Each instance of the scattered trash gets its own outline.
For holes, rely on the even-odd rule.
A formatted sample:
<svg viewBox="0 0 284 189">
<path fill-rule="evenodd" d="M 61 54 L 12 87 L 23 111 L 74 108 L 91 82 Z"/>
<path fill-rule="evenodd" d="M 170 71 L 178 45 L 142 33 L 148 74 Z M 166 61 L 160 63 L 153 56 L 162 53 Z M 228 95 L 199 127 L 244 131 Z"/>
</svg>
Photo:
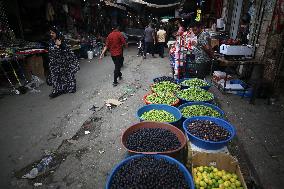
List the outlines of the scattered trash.
<svg viewBox="0 0 284 189">
<path fill-rule="evenodd" d="M 126 114 L 127 113 L 123 113 L 122 115 L 121 113 L 121 116 L 125 116 Z"/>
<path fill-rule="evenodd" d="M 77 141 L 72 139 L 68 139 L 67 142 L 73 144 L 77 143 Z"/>
<path fill-rule="evenodd" d="M 90 131 L 85 131 L 85 135 L 91 134 L 90 133 Z"/>
<path fill-rule="evenodd" d="M 106 104 L 108 104 L 118 106 L 122 104 L 123 103 L 115 99 L 108 99 L 107 101 L 106 99 Z"/>
<path fill-rule="evenodd" d="M 30 172 L 22 176 L 22 178 L 32 179 L 37 177 L 39 174 L 43 173 L 47 169 L 49 164 L 50 164 L 53 159 L 53 157 L 51 156 L 47 156 L 41 160 L 37 165 L 37 166 L 33 168 Z"/>
<path fill-rule="evenodd" d="M 41 92 L 40 90 L 36 90 L 36 88 L 37 88 L 45 82 L 38 77 L 34 75 L 32 75 L 32 77 L 31 82 L 26 85 L 25 87 L 26 87 L 30 90 L 32 90 L 29 92 L 33 93 L 37 93 Z"/>
<path fill-rule="evenodd" d="M 96 111 L 97 108 L 100 108 L 94 105 L 88 110 L 92 111 Z"/>
<path fill-rule="evenodd" d="M 102 150 L 99 150 L 99 153 L 102 154 L 105 152 L 104 150 L 100 151 Z"/>
<path fill-rule="evenodd" d="M 42 186 L 42 183 L 34 183 L 34 185 L 35 187 Z"/>
</svg>

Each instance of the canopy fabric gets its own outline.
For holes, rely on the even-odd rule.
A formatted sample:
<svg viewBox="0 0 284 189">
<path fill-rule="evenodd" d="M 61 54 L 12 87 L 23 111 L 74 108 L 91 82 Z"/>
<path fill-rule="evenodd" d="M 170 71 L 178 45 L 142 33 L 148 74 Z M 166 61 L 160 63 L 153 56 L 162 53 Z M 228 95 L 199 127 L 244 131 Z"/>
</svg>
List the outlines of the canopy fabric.
<svg viewBox="0 0 284 189">
<path fill-rule="evenodd" d="M 159 0 L 132 0 L 130 1 L 136 2 L 138 3 L 147 5 L 149 7 L 159 8 L 163 8 L 175 6 L 180 4 L 180 1 L 178 0 L 161 0 L 163 1 Z"/>
<path fill-rule="evenodd" d="M 126 11 L 126 7 L 113 3 L 109 2 L 110 1 L 105 1 L 105 3 L 107 6 L 111 6 L 122 10 Z"/>
</svg>

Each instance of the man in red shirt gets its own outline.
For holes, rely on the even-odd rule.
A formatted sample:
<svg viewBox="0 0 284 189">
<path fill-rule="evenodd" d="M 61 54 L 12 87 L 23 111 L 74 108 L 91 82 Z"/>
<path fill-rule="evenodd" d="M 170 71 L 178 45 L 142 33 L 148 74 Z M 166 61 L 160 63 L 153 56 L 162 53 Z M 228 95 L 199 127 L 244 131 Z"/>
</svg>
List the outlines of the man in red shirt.
<svg viewBox="0 0 284 189">
<path fill-rule="evenodd" d="M 111 56 L 115 66 L 114 75 L 114 79 L 113 86 L 117 86 L 118 82 L 117 81 L 118 77 L 120 79 L 122 79 L 121 66 L 122 68 L 123 62 L 123 46 L 127 46 L 125 39 L 121 33 L 118 29 L 118 26 L 115 26 L 112 28 L 113 30 L 108 36 L 106 40 L 106 44 L 104 48 L 100 57 L 100 59 L 102 59 L 107 49 L 109 49 L 111 54 Z"/>
</svg>

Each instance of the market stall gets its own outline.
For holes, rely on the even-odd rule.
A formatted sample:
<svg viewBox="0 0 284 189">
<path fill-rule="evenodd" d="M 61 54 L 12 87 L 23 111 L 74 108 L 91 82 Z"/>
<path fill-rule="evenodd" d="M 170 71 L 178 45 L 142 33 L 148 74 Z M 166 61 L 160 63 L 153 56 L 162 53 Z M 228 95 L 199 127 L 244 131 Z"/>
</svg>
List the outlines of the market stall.
<svg viewBox="0 0 284 189">
<path fill-rule="evenodd" d="M 236 133 L 235 127 L 225 120 L 225 113 L 217 105 L 213 94 L 208 90 L 212 86 L 207 82 L 198 78 L 182 80 L 179 84 L 174 78 L 163 76 L 153 79 L 154 83 L 150 85 L 151 93 L 144 96 L 145 105 L 136 112 L 140 122 L 131 126 L 123 132 L 121 137 L 122 143 L 127 153 L 127 157 L 112 170 L 106 183 L 106 188 L 111 189 L 123 187 L 147 186 L 149 189 L 153 186 L 159 186 L 162 188 L 182 188 L 186 189 L 203 188 L 227 188 L 248 189 L 237 159 L 232 156 L 227 146 L 230 141 L 235 137 Z"/>
</svg>

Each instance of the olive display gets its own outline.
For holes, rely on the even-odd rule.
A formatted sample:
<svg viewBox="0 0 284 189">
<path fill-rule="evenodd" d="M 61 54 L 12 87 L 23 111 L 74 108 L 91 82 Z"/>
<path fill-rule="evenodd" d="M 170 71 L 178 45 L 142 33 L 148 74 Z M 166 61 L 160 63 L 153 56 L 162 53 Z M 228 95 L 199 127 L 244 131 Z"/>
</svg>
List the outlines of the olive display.
<svg viewBox="0 0 284 189">
<path fill-rule="evenodd" d="M 130 150 L 141 152 L 161 152 L 173 150 L 178 149 L 181 145 L 180 141 L 179 141 L 177 136 L 175 134 L 168 130 L 160 128 L 144 128 L 136 131 L 129 135 L 127 139 L 126 140 L 126 147 Z"/>
<path fill-rule="evenodd" d="M 227 140 L 229 137 L 230 139 L 231 134 L 229 131 L 215 123 L 215 122 L 207 120 L 195 120 L 188 125 L 187 130 L 193 135 L 199 138 L 204 140 L 209 141 L 217 142 Z"/>
<path fill-rule="evenodd" d="M 146 100 L 153 104 L 164 104 L 171 105 L 178 101 L 178 98 L 172 94 L 168 93 L 162 94 L 151 93 L 153 94 L 148 95 L 146 98 Z"/>
<path fill-rule="evenodd" d="M 157 159 L 152 156 L 144 156 L 144 157 L 132 159 L 121 167 L 114 175 L 110 185 L 110 189 L 124 189 L 129 188 L 150 189 L 148 188 L 157 189 L 161 188 L 166 189 L 188 189 L 190 188 L 187 183 L 184 175 L 176 164 L 173 164 L 164 159 Z"/>
<path fill-rule="evenodd" d="M 176 83 L 175 79 L 171 77 L 167 76 L 163 76 L 161 77 L 156 78 L 152 81 L 154 81 L 154 83 L 156 83 L 164 81 L 169 81 L 173 83 Z"/>
<path fill-rule="evenodd" d="M 202 87 L 209 86 L 207 82 L 201 79 L 195 78 L 191 79 L 185 80 L 182 82 L 181 81 L 181 85 L 185 86 L 196 87 Z"/>
<path fill-rule="evenodd" d="M 173 114 L 170 113 L 164 110 L 151 110 L 147 112 L 144 112 L 141 117 L 144 120 L 150 121 L 165 122 L 172 122 L 177 121 Z"/>
<path fill-rule="evenodd" d="M 179 90 L 180 90 L 180 86 L 177 84 L 173 83 L 169 81 L 165 81 L 157 83 L 156 83 L 152 85 L 152 91 L 156 93 L 174 93 Z"/>
<path fill-rule="evenodd" d="M 187 118 L 189 117 L 198 116 L 203 116 L 218 117 L 222 117 L 222 116 L 219 112 L 208 106 L 200 105 L 191 105 L 183 108 L 181 110 L 182 115 Z"/>
<path fill-rule="evenodd" d="M 178 97 L 188 101 L 210 101 L 214 99 L 214 95 L 211 93 L 205 90 L 198 87 L 190 87 L 190 88 L 176 92 Z"/>
</svg>

